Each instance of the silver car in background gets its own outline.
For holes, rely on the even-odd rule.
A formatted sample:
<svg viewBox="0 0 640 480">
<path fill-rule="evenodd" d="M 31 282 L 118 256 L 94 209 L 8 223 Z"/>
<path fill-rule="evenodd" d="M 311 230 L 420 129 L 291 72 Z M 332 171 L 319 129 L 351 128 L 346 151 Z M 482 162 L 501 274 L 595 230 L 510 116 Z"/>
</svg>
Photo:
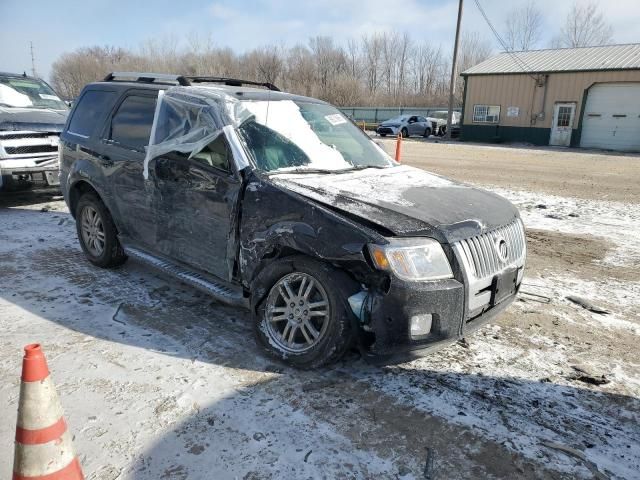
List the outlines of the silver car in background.
<svg viewBox="0 0 640 480">
<path fill-rule="evenodd" d="M 417 135 L 427 137 L 437 132 L 437 119 L 428 118 L 420 115 L 403 115 L 387 120 L 381 123 L 375 131 L 381 136 L 391 135 L 396 136 L 400 134 L 404 137 Z"/>
</svg>

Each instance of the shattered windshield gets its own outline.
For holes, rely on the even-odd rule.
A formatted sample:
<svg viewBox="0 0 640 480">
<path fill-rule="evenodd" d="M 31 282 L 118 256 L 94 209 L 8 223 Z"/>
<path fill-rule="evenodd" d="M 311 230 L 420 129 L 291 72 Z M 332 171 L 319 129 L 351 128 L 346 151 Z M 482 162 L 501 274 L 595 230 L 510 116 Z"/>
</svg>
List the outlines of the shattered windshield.
<svg viewBox="0 0 640 480">
<path fill-rule="evenodd" d="M 239 126 L 238 131 L 252 160 L 257 168 L 266 172 L 331 171 L 349 170 L 372 167 L 381 168 L 393 166 L 394 163 L 384 151 L 334 107 L 325 104 L 288 100 L 274 100 L 270 101 L 244 101 L 242 106 L 252 115 Z"/>
<path fill-rule="evenodd" d="M 41 108 L 59 110 L 68 110 L 67 106 L 55 93 L 47 84 L 39 80 L 31 78 L 12 77 L 0 76 L 0 106 L 22 108 Z"/>
</svg>

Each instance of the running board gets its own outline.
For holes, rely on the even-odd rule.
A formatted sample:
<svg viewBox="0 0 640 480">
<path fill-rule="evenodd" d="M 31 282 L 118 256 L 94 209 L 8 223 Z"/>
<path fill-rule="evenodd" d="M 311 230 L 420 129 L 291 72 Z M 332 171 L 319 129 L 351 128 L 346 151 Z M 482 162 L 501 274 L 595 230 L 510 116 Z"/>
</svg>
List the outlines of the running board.
<svg viewBox="0 0 640 480">
<path fill-rule="evenodd" d="M 152 267 L 200 290 L 210 295 L 220 302 L 235 306 L 249 308 L 249 300 L 244 297 L 242 290 L 231 287 L 217 281 L 209 275 L 204 275 L 188 269 L 134 247 L 125 246 L 124 249 L 126 254 Z"/>
</svg>

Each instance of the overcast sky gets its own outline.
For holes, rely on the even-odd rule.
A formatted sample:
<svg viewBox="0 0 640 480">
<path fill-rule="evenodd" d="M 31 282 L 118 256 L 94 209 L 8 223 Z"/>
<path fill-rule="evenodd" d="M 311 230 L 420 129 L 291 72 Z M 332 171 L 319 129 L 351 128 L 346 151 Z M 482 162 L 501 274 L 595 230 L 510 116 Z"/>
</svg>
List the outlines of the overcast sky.
<svg viewBox="0 0 640 480">
<path fill-rule="evenodd" d="M 61 53 L 83 46 L 114 45 L 135 49 L 145 40 L 155 36 L 173 36 L 180 39 L 192 32 L 210 35 L 217 46 L 229 46 L 238 51 L 245 51 L 257 46 L 274 44 L 290 46 L 298 42 L 306 42 L 310 36 L 329 35 L 339 42 L 374 31 L 395 30 L 409 33 L 414 40 L 427 40 L 446 49 L 452 48 L 458 0 L 302 0 L 221 0 L 155 0 L 146 2 L 133 0 L 0 0 L 0 46 L 0 71 L 31 72 L 29 41 L 33 41 L 38 73 L 47 79 L 53 62 Z M 614 30 L 615 44 L 640 42 L 637 26 L 640 19 L 640 0 L 598 0 Z M 539 47 L 545 48 L 560 28 L 573 0 L 536 0 L 545 15 L 545 35 Z M 472 0 L 466 0 L 463 18 L 463 30 L 478 32 L 492 42 L 497 52 L 499 47 Z M 504 18 L 511 7 L 524 4 L 527 0 L 480 0 L 491 21 L 500 31 L 504 30 Z"/>
</svg>

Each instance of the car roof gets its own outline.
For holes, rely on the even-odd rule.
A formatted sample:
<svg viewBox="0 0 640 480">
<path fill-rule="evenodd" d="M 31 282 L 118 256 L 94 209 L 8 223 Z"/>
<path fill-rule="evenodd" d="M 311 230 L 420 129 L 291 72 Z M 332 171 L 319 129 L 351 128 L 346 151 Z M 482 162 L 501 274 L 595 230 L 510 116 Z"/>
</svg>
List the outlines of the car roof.
<svg viewBox="0 0 640 480">
<path fill-rule="evenodd" d="M 35 80 L 42 80 L 38 78 L 20 73 L 0 72 L 0 77 L 8 77 L 19 78 Z"/>
<path fill-rule="evenodd" d="M 323 104 L 327 103 L 317 99 L 293 94 L 286 92 L 267 90 L 268 89 L 239 86 L 232 86 L 214 83 L 200 83 L 190 86 L 179 86 L 163 83 L 142 82 L 128 81 L 107 81 L 89 83 L 85 88 L 112 90 L 120 91 L 132 89 L 157 91 L 172 88 L 179 89 L 185 93 L 200 97 L 209 97 L 208 93 L 212 95 L 218 96 L 222 94 L 238 100 L 260 100 L 265 101 L 289 100 Z"/>
</svg>

